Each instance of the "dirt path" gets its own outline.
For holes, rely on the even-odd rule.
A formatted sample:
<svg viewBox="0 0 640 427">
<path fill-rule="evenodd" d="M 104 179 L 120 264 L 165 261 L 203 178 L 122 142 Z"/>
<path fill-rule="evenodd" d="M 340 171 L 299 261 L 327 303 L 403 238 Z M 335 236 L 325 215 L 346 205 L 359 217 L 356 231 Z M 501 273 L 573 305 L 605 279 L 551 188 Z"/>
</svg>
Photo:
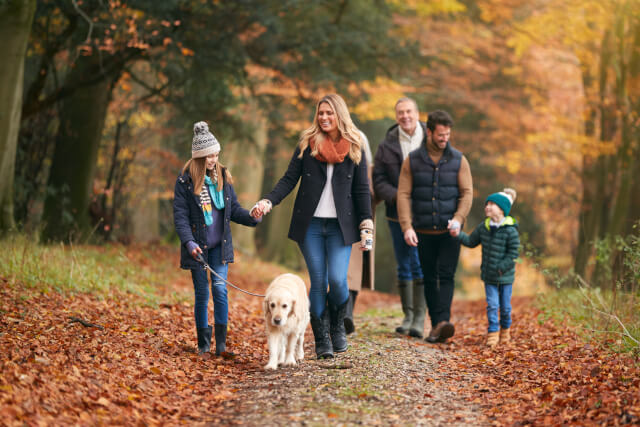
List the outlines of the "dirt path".
<svg viewBox="0 0 640 427">
<path fill-rule="evenodd" d="M 191 286 L 186 273 L 162 279 L 167 294 L 180 290 L 190 296 L 182 301 L 169 298 L 154 307 L 146 306 L 139 296 L 117 292 L 104 295 L 64 295 L 29 288 L 0 277 L 0 425 L 256 425 L 563 425 L 640 425 L 640 373 L 638 358 L 610 353 L 598 343 L 586 343 L 567 325 L 556 325 L 527 297 L 515 297 L 513 307 L 512 344 L 492 350 L 485 347 L 486 317 L 484 302 L 455 297 L 451 315 L 457 331 L 448 345 L 435 345 L 391 333 L 401 320 L 398 296 L 362 291 L 356 307 L 356 333 L 350 337 L 350 349 L 333 360 L 315 361 L 311 329 L 306 330 L 305 360 L 300 366 L 266 373 L 263 368 L 268 358 L 260 299 L 230 292 L 229 348 L 237 354 L 232 358 L 201 357 L 196 354 Z M 259 292 L 279 273 L 272 267 L 244 261 L 245 270 L 236 267 L 229 278 L 243 288 Z M 88 326 L 71 319 L 84 319 Z"/>
<path fill-rule="evenodd" d="M 358 330 L 349 337 L 350 349 L 333 359 L 318 361 L 313 357 L 312 337 L 308 334 L 304 362 L 297 367 L 268 372 L 259 369 L 248 372 L 237 392 L 240 397 L 224 408 L 215 421 L 222 424 L 265 425 L 456 425 L 482 425 L 487 423 L 476 404 L 467 402 L 463 396 L 450 390 L 452 381 L 459 386 L 472 386 L 471 373 L 461 373 L 453 378 L 450 371 L 440 369 L 453 355 L 437 346 L 431 346 L 419 340 L 403 337 L 390 332 L 398 321 L 387 316 L 380 317 L 380 311 L 371 311 L 357 318 Z"/>
</svg>

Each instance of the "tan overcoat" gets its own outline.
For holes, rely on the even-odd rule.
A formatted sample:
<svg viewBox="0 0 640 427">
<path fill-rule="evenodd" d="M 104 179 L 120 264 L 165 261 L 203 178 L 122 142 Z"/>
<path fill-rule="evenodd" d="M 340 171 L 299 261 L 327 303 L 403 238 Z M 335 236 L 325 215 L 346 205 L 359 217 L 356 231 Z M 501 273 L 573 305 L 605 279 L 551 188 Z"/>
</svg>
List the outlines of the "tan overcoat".
<svg viewBox="0 0 640 427">
<path fill-rule="evenodd" d="M 349 290 L 359 291 L 363 288 L 374 290 L 374 274 L 376 235 L 375 226 L 374 225 L 373 243 L 373 249 L 369 251 L 364 251 L 360 250 L 361 242 L 353 243 L 350 257 L 347 278 Z M 372 196 L 372 218 L 375 225 L 375 206 L 378 202 L 373 194 L 372 173 L 373 167 L 371 151 L 366 136 L 361 132 L 366 147 L 364 147 L 368 165 L 368 174 L 370 189 Z"/>
</svg>

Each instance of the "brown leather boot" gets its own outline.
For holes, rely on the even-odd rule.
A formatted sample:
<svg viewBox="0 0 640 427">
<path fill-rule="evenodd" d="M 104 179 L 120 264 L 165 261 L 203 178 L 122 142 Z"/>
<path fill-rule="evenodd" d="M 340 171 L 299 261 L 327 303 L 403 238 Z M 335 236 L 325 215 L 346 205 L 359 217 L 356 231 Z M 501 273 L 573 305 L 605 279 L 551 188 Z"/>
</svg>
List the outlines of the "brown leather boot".
<svg viewBox="0 0 640 427">
<path fill-rule="evenodd" d="M 499 340 L 499 332 L 497 331 L 495 332 L 489 332 L 487 336 L 487 338 L 486 345 L 493 348 L 494 347 L 498 344 Z"/>
<path fill-rule="evenodd" d="M 499 344 L 501 345 L 505 345 L 509 344 L 511 339 L 510 334 L 510 329 L 508 328 L 506 329 L 501 329 L 499 333 Z"/>
<path fill-rule="evenodd" d="M 453 336 L 455 332 L 455 328 L 453 324 L 448 321 L 441 321 L 432 330 L 425 340 L 431 343 L 444 343 L 449 338 Z"/>
</svg>

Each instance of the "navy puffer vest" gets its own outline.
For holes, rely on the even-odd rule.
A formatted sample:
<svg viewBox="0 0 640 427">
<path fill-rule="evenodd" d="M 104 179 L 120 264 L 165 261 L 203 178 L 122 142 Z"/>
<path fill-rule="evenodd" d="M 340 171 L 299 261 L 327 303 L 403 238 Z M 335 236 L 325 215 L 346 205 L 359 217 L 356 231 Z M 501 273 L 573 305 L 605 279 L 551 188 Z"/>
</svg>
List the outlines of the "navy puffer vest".
<svg viewBox="0 0 640 427">
<path fill-rule="evenodd" d="M 436 165 L 428 154 L 425 144 L 409 154 L 413 182 L 411 200 L 412 198 L 413 227 L 417 230 L 429 230 L 438 231 L 447 229 L 448 222 L 453 216 L 457 209 L 459 196 L 458 179 L 458 173 L 461 165 L 462 153 L 454 148 L 447 144 L 442 156 Z"/>
</svg>

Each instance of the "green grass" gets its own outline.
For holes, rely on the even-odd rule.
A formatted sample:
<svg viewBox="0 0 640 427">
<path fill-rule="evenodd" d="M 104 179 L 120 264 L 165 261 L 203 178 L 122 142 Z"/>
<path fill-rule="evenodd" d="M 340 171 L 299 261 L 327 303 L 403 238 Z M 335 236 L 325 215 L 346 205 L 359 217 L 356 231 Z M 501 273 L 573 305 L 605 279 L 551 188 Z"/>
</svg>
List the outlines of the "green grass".
<svg viewBox="0 0 640 427">
<path fill-rule="evenodd" d="M 551 318 L 557 324 L 570 326 L 586 341 L 604 345 L 616 352 L 630 353 L 640 356 L 640 295 L 619 292 L 616 294 L 596 288 L 578 287 L 580 288 L 560 288 L 555 291 L 540 295 L 537 302 L 543 312 L 538 321 L 543 323 Z"/>
<path fill-rule="evenodd" d="M 0 276 L 7 280 L 10 286 L 23 286 L 42 293 L 56 292 L 61 293 L 90 293 L 103 298 L 114 290 L 125 292 L 140 297 L 143 304 L 154 305 L 158 303 L 158 285 L 166 282 L 165 272 L 149 268 L 143 268 L 128 258 L 123 247 L 106 245 L 101 247 L 65 245 L 40 245 L 23 235 L 14 235 L 0 239 Z M 143 257 L 154 258 L 150 252 Z M 172 299 L 179 299 L 179 295 L 171 295 Z M 166 263 L 166 260 L 158 259 L 159 263 Z"/>
</svg>

